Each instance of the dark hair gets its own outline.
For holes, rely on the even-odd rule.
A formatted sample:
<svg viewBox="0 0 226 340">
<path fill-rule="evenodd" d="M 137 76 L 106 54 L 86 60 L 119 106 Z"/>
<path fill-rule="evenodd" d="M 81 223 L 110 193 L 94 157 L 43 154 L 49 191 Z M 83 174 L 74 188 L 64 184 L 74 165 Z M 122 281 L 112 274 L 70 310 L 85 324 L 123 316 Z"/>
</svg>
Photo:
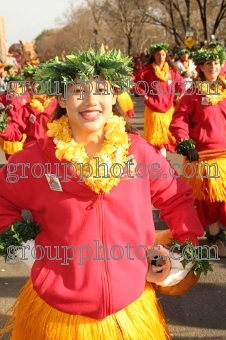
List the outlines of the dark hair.
<svg viewBox="0 0 226 340">
<path fill-rule="evenodd" d="M 178 72 L 179 72 L 179 70 L 175 62 L 171 59 L 170 55 L 166 52 L 166 61 L 172 69 L 173 69 Z M 153 54 L 151 54 L 147 62 L 147 65 L 149 65 L 155 62 L 155 59 Z M 158 52 L 157 50 L 156 52 Z"/>
<path fill-rule="evenodd" d="M 116 104 L 112 106 L 112 111 L 114 115 L 121 117 L 121 116 L 125 119 L 126 123 L 125 128 L 127 133 L 136 134 L 138 131 L 129 121 L 127 117 L 122 110 L 118 102 L 116 100 Z M 66 115 L 66 108 L 62 108 L 58 103 L 57 107 L 54 112 L 53 115 L 52 121 L 55 120 L 59 119 L 64 115 Z"/>
<path fill-rule="evenodd" d="M 226 82 L 218 76 L 217 80 L 217 84 L 221 86 L 222 86 L 223 89 L 226 89 Z M 201 78 L 199 79 L 204 82 L 205 81 L 206 81 L 204 74 L 204 71 L 203 73 L 199 67 L 198 72 L 197 78 Z"/>
</svg>

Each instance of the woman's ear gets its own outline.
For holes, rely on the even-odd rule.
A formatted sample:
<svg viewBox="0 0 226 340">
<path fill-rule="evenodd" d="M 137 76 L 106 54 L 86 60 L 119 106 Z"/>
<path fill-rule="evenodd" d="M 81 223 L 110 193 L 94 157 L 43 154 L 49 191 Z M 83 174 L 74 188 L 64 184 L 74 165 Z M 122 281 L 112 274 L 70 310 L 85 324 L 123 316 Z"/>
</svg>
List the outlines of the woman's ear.
<svg viewBox="0 0 226 340">
<path fill-rule="evenodd" d="M 201 64 L 200 63 L 199 67 L 202 72 L 203 72 L 203 65 Z"/>
<path fill-rule="evenodd" d="M 62 108 L 66 108 L 66 103 L 65 98 L 64 100 L 62 96 L 58 96 L 58 103 Z"/>
<path fill-rule="evenodd" d="M 117 96 L 118 95 L 113 95 L 113 100 L 112 105 L 115 105 L 116 104 Z"/>
</svg>

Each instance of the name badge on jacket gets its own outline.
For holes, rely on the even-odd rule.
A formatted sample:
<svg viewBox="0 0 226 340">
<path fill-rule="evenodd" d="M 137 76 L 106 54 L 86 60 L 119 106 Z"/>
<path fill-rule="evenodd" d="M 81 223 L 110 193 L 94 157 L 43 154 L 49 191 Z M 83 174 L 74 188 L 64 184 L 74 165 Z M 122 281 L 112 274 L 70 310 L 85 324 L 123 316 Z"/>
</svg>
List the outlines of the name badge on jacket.
<svg viewBox="0 0 226 340">
<path fill-rule="evenodd" d="M 47 181 L 51 190 L 58 191 L 63 191 L 59 180 L 57 176 L 52 174 L 45 174 Z"/>
<path fill-rule="evenodd" d="M 209 99 L 206 97 L 202 97 L 201 104 L 204 105 L 209 105 Z"/>
<path fill-rule="evenodd" d="M 29 119 L 30 122 L 33 123 L 36 121 L 36 116 L 32 114 L 30 114 Z"/>
</svg>

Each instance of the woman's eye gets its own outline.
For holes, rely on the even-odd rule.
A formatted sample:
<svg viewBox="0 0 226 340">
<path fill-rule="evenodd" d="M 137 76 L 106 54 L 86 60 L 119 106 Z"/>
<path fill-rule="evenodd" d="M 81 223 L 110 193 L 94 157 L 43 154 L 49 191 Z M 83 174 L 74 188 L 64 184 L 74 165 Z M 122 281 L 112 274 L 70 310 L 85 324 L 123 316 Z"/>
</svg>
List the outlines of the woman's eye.
<svg viewBox="0 0 226 340">
<path fill-rule="evenodd" d="M 76 89 L 75 93 L 80 94 L 80 93 L 84 93 L 85 91 L 82 89 Z"/>
<path fill-rule="evenodd" d="M 102 93 L 106 90 L 104 88 L 100 88 L 97 90 L 101 93 Z"/>
<path fill-rule="evenodd" d="M 98 93 L 102 94 L 106 92 L 106 89 L 104 88 L 98 88 L 96 91 L 97 94 L 100 94 Z"/>
</svg>

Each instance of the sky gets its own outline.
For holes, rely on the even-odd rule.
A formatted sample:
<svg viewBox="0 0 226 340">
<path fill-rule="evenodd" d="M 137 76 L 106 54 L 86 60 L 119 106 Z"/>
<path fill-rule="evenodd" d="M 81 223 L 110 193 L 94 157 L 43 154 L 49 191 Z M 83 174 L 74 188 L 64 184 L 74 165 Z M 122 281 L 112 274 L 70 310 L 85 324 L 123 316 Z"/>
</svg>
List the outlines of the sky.
<svg viewBox="0 0 226 340">
<path fill-rule="evenodd" d="M 0 16 L 3 16 L 5 20 L 7 40 L 8 44 L 8 48 L 14 43 L 19 43 L 19 40 L 23 40 L 26 42 L 30 42 L 36 38 L 43 30 L 52 28 L 57 27 L 56 19 L 62 18 L 66 10 L 70 8 L 70 1 L 75 5 L 81 5 L 85 0 L 0 0 Z"/>
</svg>

